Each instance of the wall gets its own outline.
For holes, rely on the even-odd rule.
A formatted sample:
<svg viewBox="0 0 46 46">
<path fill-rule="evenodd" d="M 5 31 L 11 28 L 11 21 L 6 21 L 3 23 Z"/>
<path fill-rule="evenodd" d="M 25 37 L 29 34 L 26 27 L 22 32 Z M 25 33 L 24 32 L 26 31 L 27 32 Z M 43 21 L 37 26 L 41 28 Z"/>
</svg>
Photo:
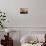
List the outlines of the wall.
<svg viewBox="0 0 46 46">
<path fill-rule="evenodd" d="M 46 27 L 46 7 L 45 3 L 46 5 L 46 0 L 0 0 L 0 8 L 1 10 L 6 12 L 7 17 L 8 21 L 6 25 L 8 27 Z M 23 7 L 27 8 L 32 9 L 32 17 L 30 14 L 26 15 L 22 15 L 18 14 L 17 9 Z"/>
</svg>

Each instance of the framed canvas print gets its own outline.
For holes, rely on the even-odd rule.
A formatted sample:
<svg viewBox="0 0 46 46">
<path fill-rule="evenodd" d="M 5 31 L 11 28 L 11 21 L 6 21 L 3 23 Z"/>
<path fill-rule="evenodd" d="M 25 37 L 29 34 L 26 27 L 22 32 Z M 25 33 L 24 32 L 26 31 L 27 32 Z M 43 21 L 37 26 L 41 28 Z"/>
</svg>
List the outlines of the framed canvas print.
<svg viewBox="0 0 46 46">
<path fill-rule="evenodd" d="M 20 14 L 28 14 L 28 8 L 20 8 Z"/>
</svg>

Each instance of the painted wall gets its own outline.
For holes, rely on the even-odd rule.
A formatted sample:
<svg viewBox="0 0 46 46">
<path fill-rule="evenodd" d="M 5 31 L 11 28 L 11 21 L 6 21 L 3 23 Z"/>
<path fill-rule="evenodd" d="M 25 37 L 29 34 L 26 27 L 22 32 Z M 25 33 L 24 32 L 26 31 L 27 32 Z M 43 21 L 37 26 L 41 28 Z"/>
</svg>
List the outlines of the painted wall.
<svg viewBox="0 0 46 46">
<path fill-rule="evenodd" d="M 8 22 L 6 24 L 7 27 L 46 27 L 46 0 L 0 0 L 0 8 L 1 10 L 6 12 Z M 20 7 L 24 8 L 22 7 L 32 9 L 32 17 L 31 14 L 25 15 L 20 15 L 17 11 L 18 8 L 22 8 Z"/>
</svg>

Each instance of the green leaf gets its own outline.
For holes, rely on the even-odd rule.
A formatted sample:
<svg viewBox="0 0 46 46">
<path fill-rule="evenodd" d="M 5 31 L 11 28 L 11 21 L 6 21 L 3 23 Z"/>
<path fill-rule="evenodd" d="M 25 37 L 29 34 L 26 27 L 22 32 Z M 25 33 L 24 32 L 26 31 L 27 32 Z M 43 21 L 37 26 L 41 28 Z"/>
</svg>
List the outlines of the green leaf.
<svg viewBox="0 0 46 46">
<path fill-rule="evenodd" d="M 3 25 L 0 26 L 3 28 Z"/>
<path fill-rule="evenodd" d="M 7 17 L 5 16 L 4 16 L 2 17 Z"/>
<path fill-rule="evenodd" d="M 2 13 L 1 11 L 0 13 Z"/>
<path fill-rule="evenodd" d="M 4 14 L 5 16 L 5 13 Z"/>
<path fill-rule="evenodd" d="M 7 19 L 2 19 L 0 20 L 5 21 Z"/>
</svg>

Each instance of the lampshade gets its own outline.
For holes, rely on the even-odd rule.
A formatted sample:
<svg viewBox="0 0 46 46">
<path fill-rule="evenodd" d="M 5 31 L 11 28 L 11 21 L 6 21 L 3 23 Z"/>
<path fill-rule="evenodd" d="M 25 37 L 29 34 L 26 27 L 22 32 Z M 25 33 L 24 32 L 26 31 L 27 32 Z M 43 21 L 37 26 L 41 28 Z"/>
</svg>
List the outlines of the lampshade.
<svg viewBox="0 0 46 46">
<path fill-rule="evenodd" d="M 5 32 L 8 33 L 11 31 L 9 29 L 5 29 Z"/>
</svg>

